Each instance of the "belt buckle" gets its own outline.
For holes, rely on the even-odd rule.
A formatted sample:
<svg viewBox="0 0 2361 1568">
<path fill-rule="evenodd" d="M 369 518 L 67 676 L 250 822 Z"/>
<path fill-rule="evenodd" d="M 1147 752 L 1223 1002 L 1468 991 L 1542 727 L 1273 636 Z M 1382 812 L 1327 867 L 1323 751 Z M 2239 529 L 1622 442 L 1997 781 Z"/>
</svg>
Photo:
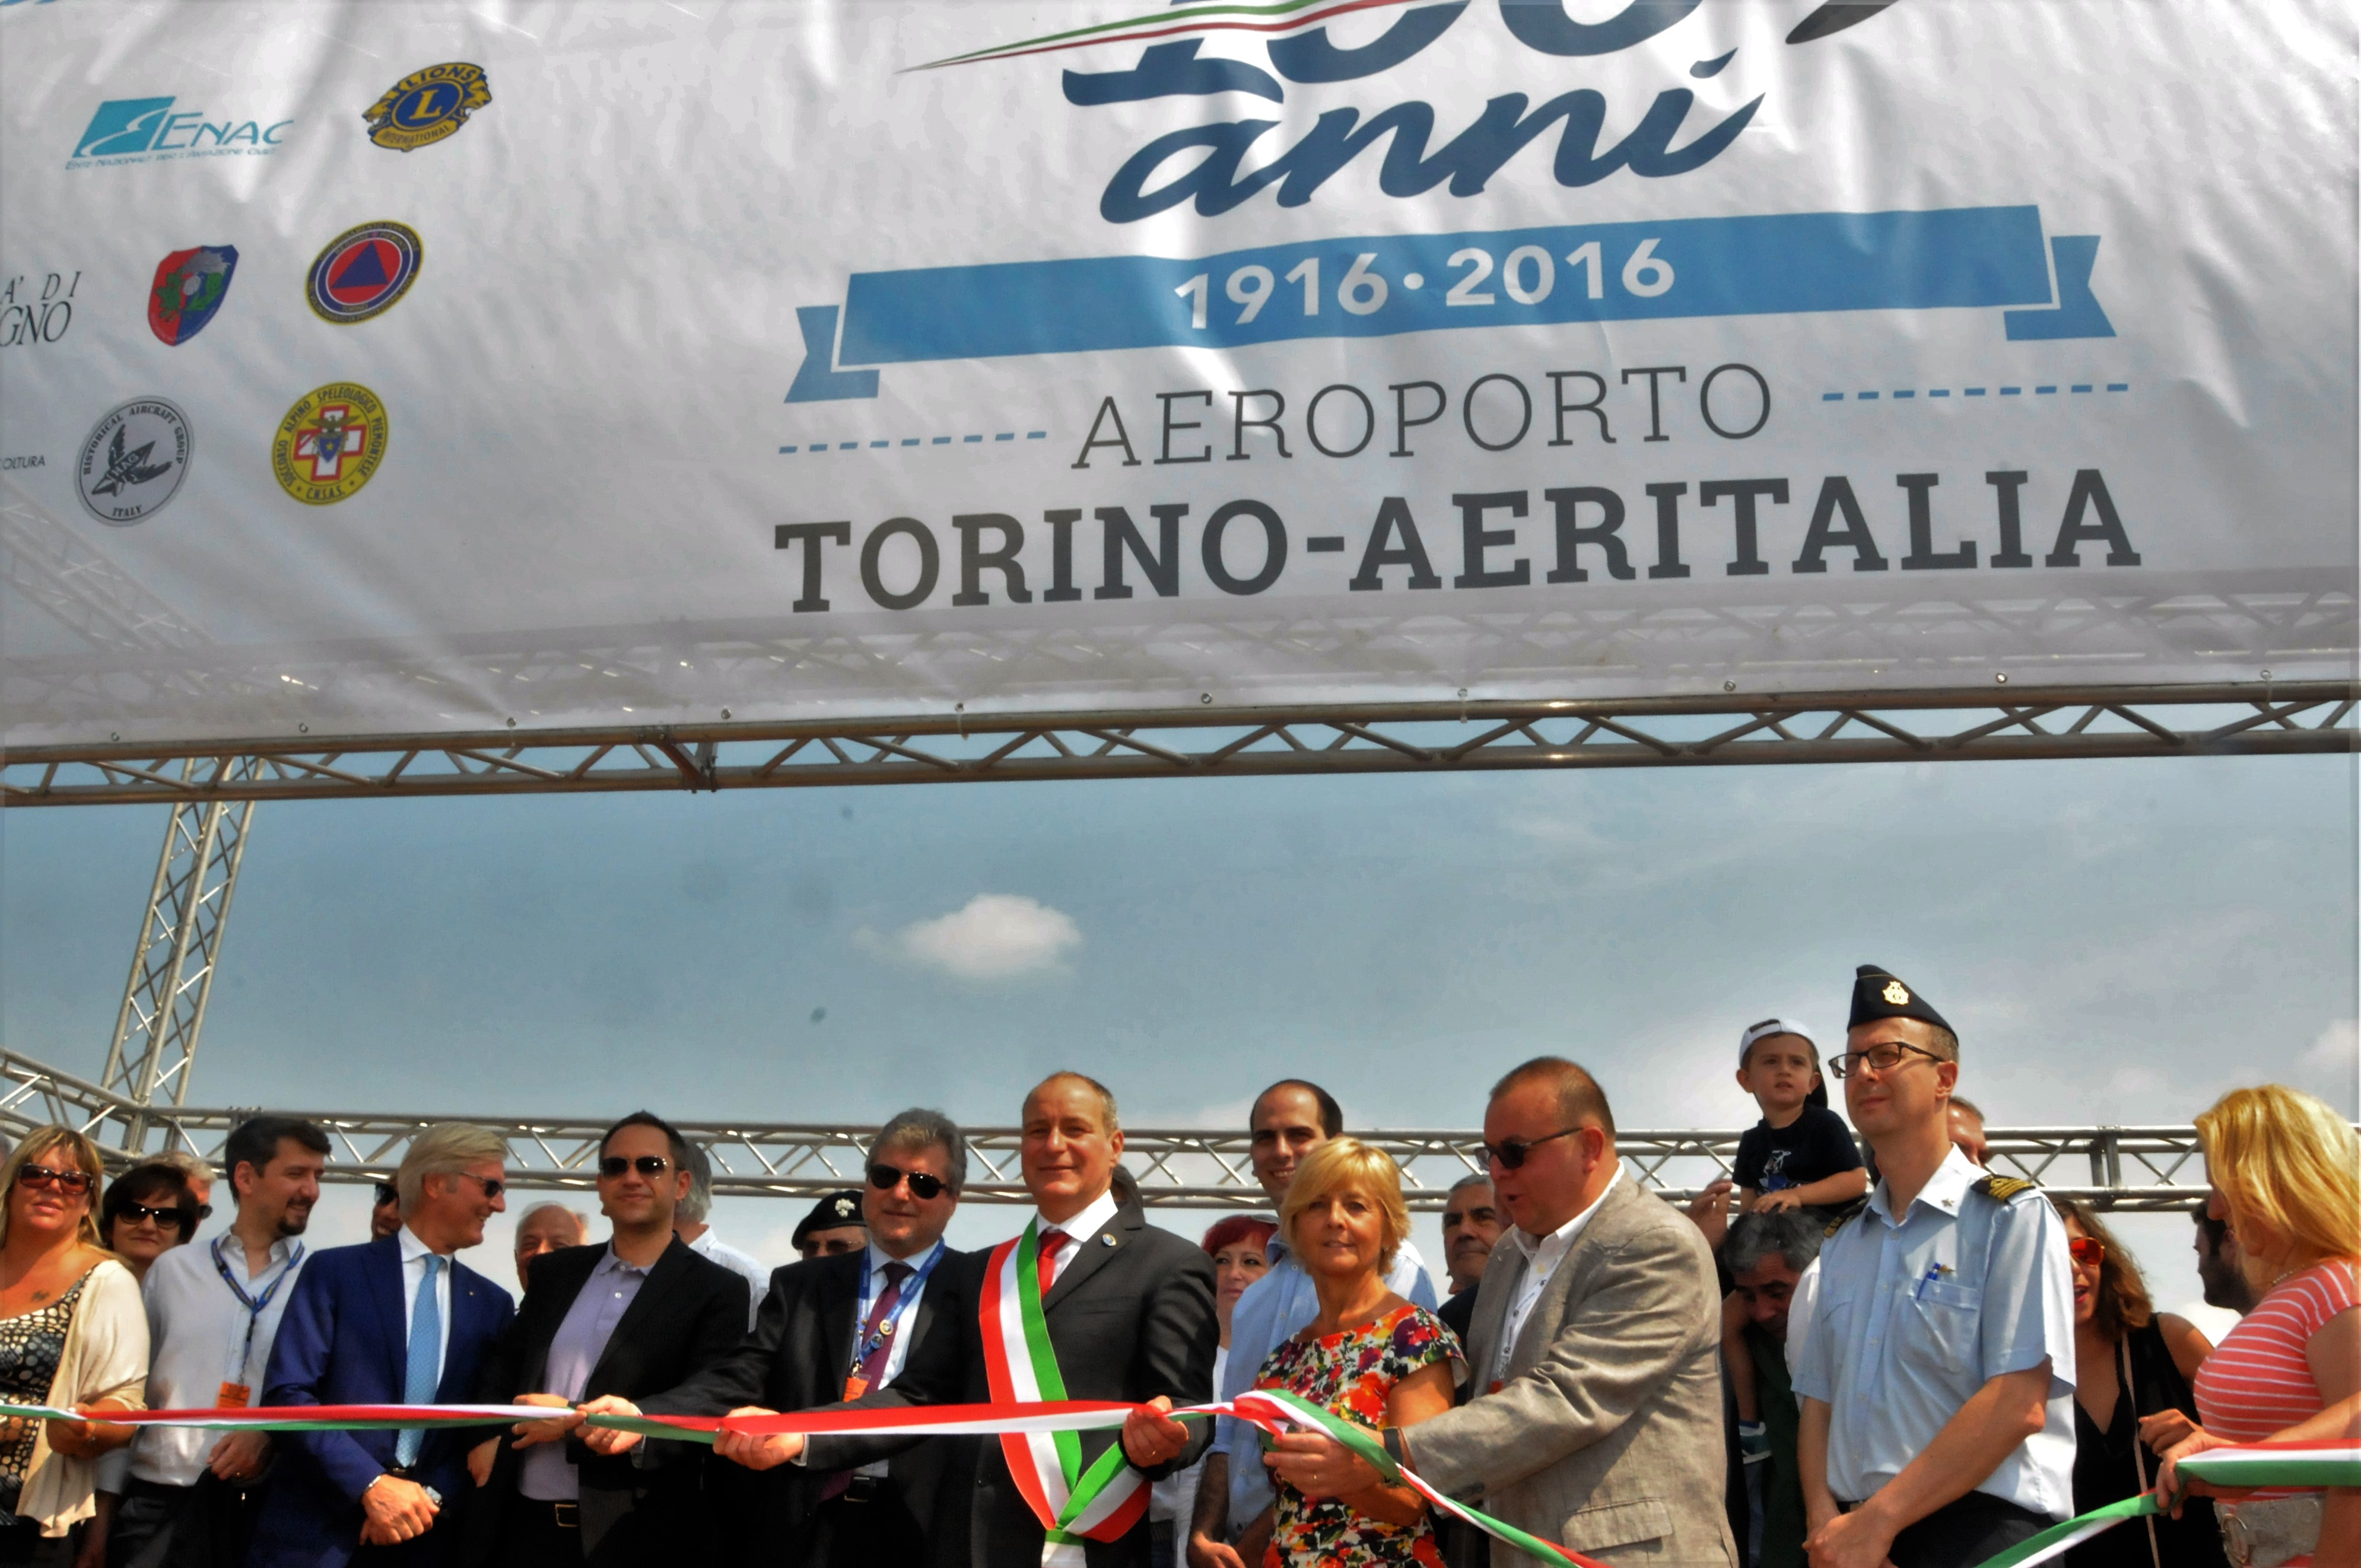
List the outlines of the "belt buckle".
<svg viewBox="0 0 2361 1568">
<path fill-rule="evenodd" d="M 2217 1524 L 2227 1561 L 2235 1568 L 2251 1568 L 2253 1548 L 2247 1526 L 2238 1516 L 2233 1504 L 2222 1502 L 2216 1505 Z"/>
<path fill-rule="evenodd" d="M 876 1500 L 882 1489 L 879 1477 L 855 1474 L 849 1481 L 841 1500 L 855 1503 L 865 1503 Z"/>
<path fill-rule="evenodd" d="M 578 1501 L 553 1501 L 553 1516 L 555 1526 L 561 1529 L 577 1530 L 580 1528 Z"/>
</svg>

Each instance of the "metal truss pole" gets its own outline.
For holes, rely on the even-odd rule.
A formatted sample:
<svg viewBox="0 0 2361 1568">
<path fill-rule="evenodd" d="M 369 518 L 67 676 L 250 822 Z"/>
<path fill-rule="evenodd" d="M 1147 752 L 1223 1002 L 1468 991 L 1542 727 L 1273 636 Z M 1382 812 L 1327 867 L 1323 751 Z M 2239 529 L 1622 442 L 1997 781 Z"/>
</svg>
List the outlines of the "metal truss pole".
<svg viewBox="0 0 2361 1568">
<path fill-rule="evenodd" d="M 173 806 L 99 1087 L 127 1102 L 124 1141 L 132 1151 L 144 1147 L 149 1125 L 148 1108 L 161 1100 L 176 1107 L 184 1102 L 252 815 L 252 800 L 185 801 Z"/>
<path fill-rule="evenodd" d="M 1992 1168 L 2042 1183 L 2046 1190 L 2123 1212 L 2185 1211 L 2204 1200 L 2199 1144 L 2192 1126 L 2004 1127 L 1988 1130 Z M 416 1114 L 294 1110 L 324 1127 L 334 1145 L 324 1179 L 353 1184 L 390 1179 L 414 1137 L 437 1121 L 468 1121 L 493 1130 L 507 1141 L 509 1184 L 519 1190 L 586 1191 L 592 1188 L 604 1117 L 497 1118 L 466 1113 Z M 229 1133 L 253 1109 L 147 1106 L 0 1047 L 0 1133 L 13 1137 L 46 1122 L 91 1131 L 116 1168 L 148 1153 L 142 1144 L 108 1135 L 138 1121 L 159 1144 L 216 1160 Z M 680 1123 L 682 1132 L 710 1151 L 719 1196 L 809 1200 L 858 1181 L 874 1126 L 852 1124 L 797 1124 L 731 1122 Z M 1241 1131 L 1126 1129 L 1126 1159 L 1148 1206 L 1182 1210 L 1268 1208 L 1268 1200 L 1252 1176 L 1249 1136 Z M 1731 1168 L 1740 1135 L 1736 1130 L 1620 1130 L 1618 1151 L 1635 1180 L 1670 1201 L 1684 1202 Z M 1482 1167 L 1481 1133 L 1464 1130 L 1364 1132 L 1362 1139 L 1388 1151 L 1402 1168 L 1411 1208 L 1439 1212 L 1457 1177 Z M 971 1180 L 962 1197 L 972 1204 L 1029 1204 L 1017 1166 L 1021 1136 L 1018 1128 L 966 1128 Z"/>
</svg>

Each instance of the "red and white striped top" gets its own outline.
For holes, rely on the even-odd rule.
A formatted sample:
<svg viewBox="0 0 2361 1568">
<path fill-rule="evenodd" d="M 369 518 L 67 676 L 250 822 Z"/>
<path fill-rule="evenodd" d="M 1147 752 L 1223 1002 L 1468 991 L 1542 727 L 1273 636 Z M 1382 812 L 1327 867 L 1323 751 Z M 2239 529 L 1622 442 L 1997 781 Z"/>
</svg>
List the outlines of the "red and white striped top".
<svg viewBox="0 0 2361 1568">
<path fill-rule="evenodd" d="M 2312 1375 L 2306 1355 L 2307 1343 L 2331 1318 L 2361 1303 L 2352 1264 L 2331 1259 L 2280 1282 L 2222 1342 L 2200 1367 L 2193 1387 L 2201 1423 L 2210 1435 L 2235 1442 L 2261 1442 L 2321 1412 L 2327 1403 Z M 2298 1489 L 2279 1488 L 2257 1492 L 2257 1499 L 2297 1496 Z"/>
</svg>

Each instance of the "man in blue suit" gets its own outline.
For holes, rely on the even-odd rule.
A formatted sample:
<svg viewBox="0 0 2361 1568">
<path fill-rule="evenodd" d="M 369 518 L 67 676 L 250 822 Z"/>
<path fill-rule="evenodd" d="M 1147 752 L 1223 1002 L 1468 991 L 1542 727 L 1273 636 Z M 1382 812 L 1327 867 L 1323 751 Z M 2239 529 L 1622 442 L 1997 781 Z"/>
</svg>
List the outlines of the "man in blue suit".
<svg viewBox="0 0 2361 1568">
<path fill-rule="evenodd" d="M 297 1279 L 269 1358 L 263 1403 L 273 1406 L 456 1403 L 473 1399 L 484 1358 L 514 1316 L 510 1294 L 455 1260 L 456 1252 L 480 1244 L 489 1216 L 503 1210 L 505 1142 L 495 1133 L 467 1124 L 442 1124 L 416 1137 L 397 1174 L 404 1224 L 395 1235 L 318 1254 Z M 299 1432 L 284 1437 L 281 1466 L 258 1524 L 248 1568 L 439 1568 L 456 1553 L 460 1530 L 443 1517 L 473 1490 L 466 1465 L 466 1448 L 483 1435 L 468 1429 Z"/>
</svg>

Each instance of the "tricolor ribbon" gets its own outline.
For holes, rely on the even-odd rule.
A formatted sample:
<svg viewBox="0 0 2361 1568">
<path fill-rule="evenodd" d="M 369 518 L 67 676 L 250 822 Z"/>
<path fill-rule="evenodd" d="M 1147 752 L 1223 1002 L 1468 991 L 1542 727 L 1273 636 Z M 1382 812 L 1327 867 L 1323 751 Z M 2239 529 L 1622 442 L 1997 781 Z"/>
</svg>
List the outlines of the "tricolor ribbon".
<svg viewBox="0 0 2361 1568">
<path fill-rule="evenodd" d="M 1121 1402 L 1050 1400 L 910 1408 L 873 1408 L 742 1417 L 590 1416 L 586 1424 L 658 1438 L 711 1443 L 722 1431 L 753 1434 L 1061 1437 L 1118 1428 L 1138 1406 Z M 0 1402 L 0 1414 L 17 1418 L 275 1431 L 476 1427 L 549 1420 L 561 1411 L 532 1405 L 306 1406 L 140 1411 L 96 1410 Z M 1390 1458 L 1377 1433 L 1283 1389 L 1262 1388 L 1243 1393 L 1235 1401 L 1180 1408 L 1169 1413 L 1182 1421 L 1228 1415 L 1276 1433 L 1303 1427 L 1324 1433 L 1372 1465 L 1389 1484 L 1409 1486 L 1436 1508 L 1546 1563 L 1605 1568 L 1596 1561 L 1518 1529 L 1446 1496 Z M 2254 1443 L 2208 1450 L 2178 1462 L 2180 1474 L 2224 1489 L 2361 1487 L 2361 1441 Z M 2121 1523 L 2163 1511 L 2155 1492 L 2104 1506 L 2053 1527 L 1982 1563 L 1978 1568 L 2032 1568 Z"/>
</svg>

